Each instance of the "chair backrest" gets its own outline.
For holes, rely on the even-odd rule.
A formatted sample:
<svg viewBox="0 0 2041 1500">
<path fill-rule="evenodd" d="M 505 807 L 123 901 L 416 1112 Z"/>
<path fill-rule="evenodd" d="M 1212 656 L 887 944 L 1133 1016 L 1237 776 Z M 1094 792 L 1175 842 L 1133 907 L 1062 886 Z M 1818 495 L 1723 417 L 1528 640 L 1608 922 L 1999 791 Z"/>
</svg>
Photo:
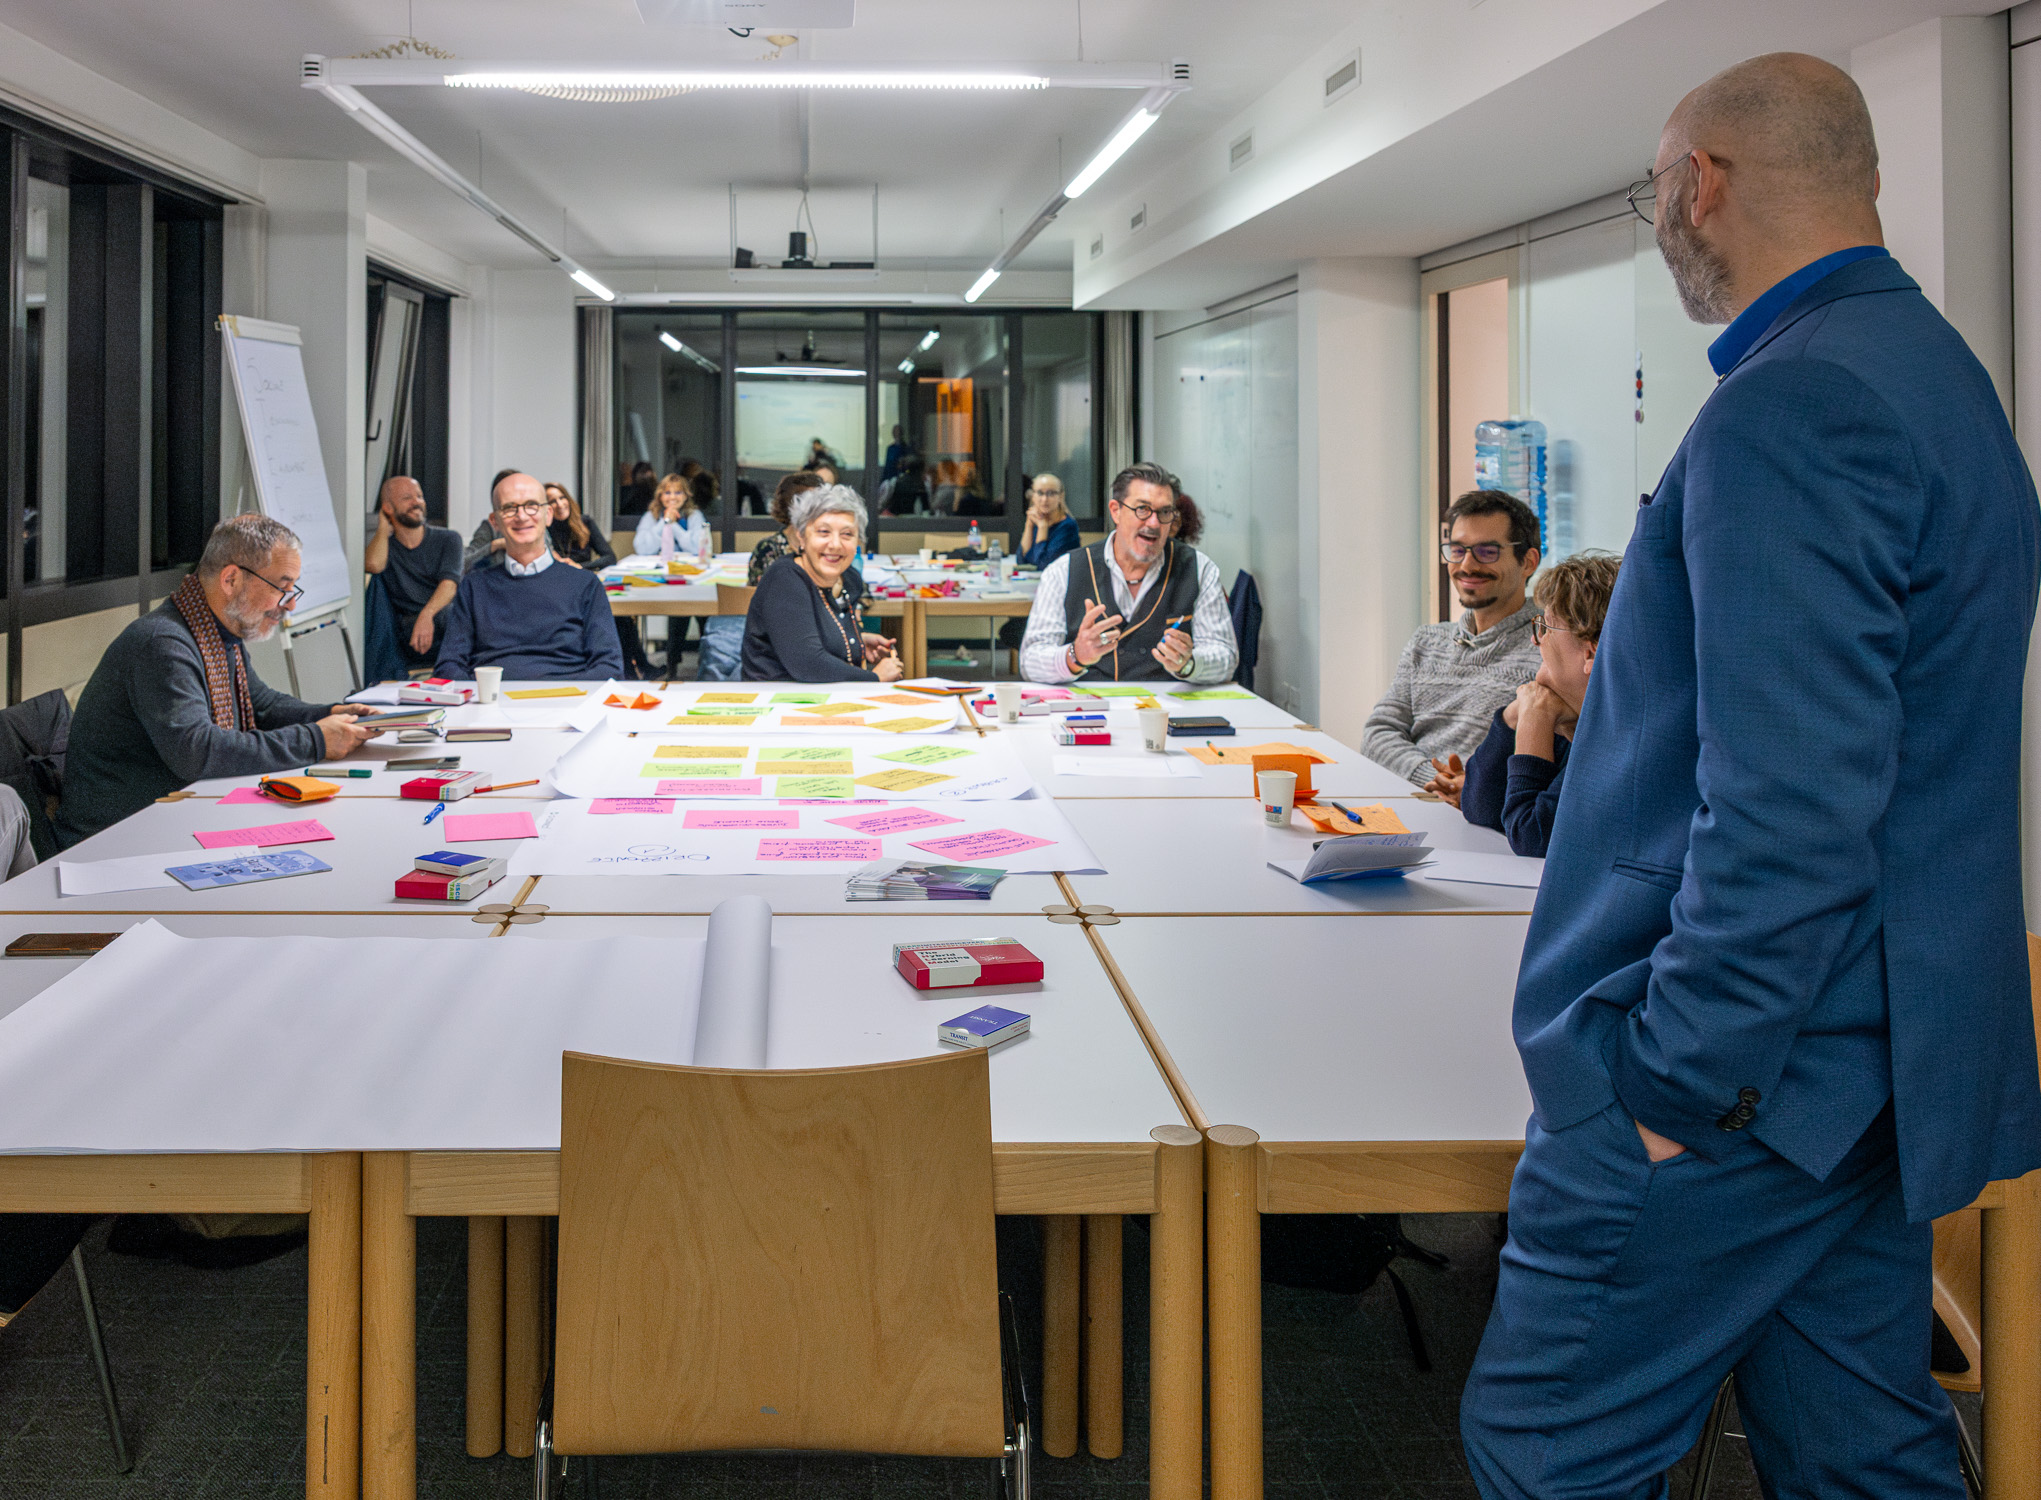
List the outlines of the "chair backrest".
<svg viewBox="0 0 2041 1500">
<path fill-rule="evenodd" d="M 0 711 L 4 734 L 0 734 L 0 782 L 14 787 L 28 812 L 31 842 L 38 859 L 47 859 L 57 851 L 52 819 L 61 798 L 72 710 L 69 698 L 61 689 L 53 689 Z"/>
<path fill-rule="evenodd" d="M 630 555 L 635 552 L 635 529 L 611 530 L 610 535 L 612 550 L 619 559 Z"/>
<path fill-rule="evenodd" d="M 976 1051 L 846 1069 L 771 1071 L 702 1069 L 566 1054 L 564 1064 L 553 1432 L 556 1449 L 569 1455 L 795 1448 L 993 1458 L 1004 1446 L 987 1056 Z"/>
<path fill-rule="evenodd" d="M 756 587 L 722 584 L 718 583 L 717 590 L 719 615 L 728 616 L 732 615 L 741 616 L 747 615 Z"/>
<path fill-rule="evenodd" d="M 735 545 L 733 550 L 748 554 L 752 552 L 760 542 L 777 533 L 780 528 L 776 526 L 761 530 L 738 530 L 735 534 Z"/>
</svg>

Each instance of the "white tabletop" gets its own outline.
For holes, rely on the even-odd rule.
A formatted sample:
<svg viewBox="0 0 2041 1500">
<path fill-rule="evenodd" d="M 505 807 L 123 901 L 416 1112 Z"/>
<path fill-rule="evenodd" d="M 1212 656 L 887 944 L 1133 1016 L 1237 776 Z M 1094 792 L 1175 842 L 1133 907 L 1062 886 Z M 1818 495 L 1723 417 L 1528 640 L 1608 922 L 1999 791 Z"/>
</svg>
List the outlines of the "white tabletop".
<svg viewBox="0 0 2041 1500">
<path fill-rule="evenodd" d="M 1309 859 L 1314 840 L 1323 837 L 1297 817 L 1288 829 L 1267 828 L 1258 803 L 1242 797 L 1231 800 L 1187 799 L 1178 802 L 1082 800 L 1058 802 L 1108 874 L 1068 877 L 1083 903 L 1103 903 L 1122 913 L 1181 914 L 1292 913 L 1529 912 L 1535 890 L 1424 879 L 1418 875 L 1304 885 L 1267 866 L 1270 859 Z M 1502 835 L 1441 817 L 1437 805 L 1402 799 L 1388 803 L 1414 832 L 1439 827 L 1437 847 L 1507 854 Z"/>
<path fill-rule="evenodd" d="M 940 914 L 1007 913 L 1039 916 L 1044 906 L 1065 901 L 1053 876 L 1046 874 L 1008 875 L 986 900 L 916 903 L 847 901 L 843 890 L 853 867 L 831 866 L 828 873 L 772 875 L 544 875 L 529 899 L 546 904 L 555 911 L 602 915 L 706 914 L 725 898 L 737 894 L 759 894 L 781 913 L 891 915 L 920 908 Z M 509 899 L 493 894 L 481 900 Z M 6 887 L 0 887 L 0 901 L 4 901 Z"/>
<path fill-rule="evenodd" d="M 1182 918 L 1133 918 L 1105 930 L 1106 944 L 1211 1121 L 1248 1126 L 1268 1142 L 1520 1141 L 1532 1105 L 1510 1031 L 1514 983 L 1528 918 L 1508 915 L 1391 916 L 1363 923 L 1310 917 L 1245 916 L 1220 922 Z"/>
<path fill-rule="evenodd" d="M 846 1066 L 936 1053 L 936 1024 L 988 1003 L 1031 1015 L 1030 1034 L 997 1050 L 991 1060 L 993 1135 L 997 1142 L 1145 1142 L 1157 1125 L 1180 1123 L 1183 1117 L 1080 928 L 1034 918 L 900 914 L 894 907 L 855 918 L 775 916 L 768 1052 L 776 1067 Z M 917 992 L 892 967 L 891 944 L 964 937 L 1014 937 L 1044 960 L 1042 984 Z M 506 941 L 661 935 L 697 940 L 706 933 L 706 918 L 550 916 L 541 923 L 513 927 Z"/>
<path fill-rule="evenodd" d="M 429 772 L 387 770 L 388 762 L 457 757 L 461 772 L 483 771 L 497 781 L 507 782 L 546 777 L 554 763 L 577 742 L 578 736 L 568 730 L 514 727 L 509 740 L 449 744 L 443 741 L 398 743 L 394 733 L 385 733 L 345 758 L 314 763 L 322 767 L 371 770 L 369 777 L 336 777 L 340 797 L 397 797 L 401 783 Z M 263 777 L 212 778 L 191 784 L 189 790 L 200 796 L 219 796 L 240 787 L 255 787 Z M 456 725 L 485 711 L 477 708 L 450 709 L 448 723 Z M 295 767 L 274 774 L 295 774 L 309 767 Z M 551 794 L 549 781 L 534 790 Z"/>
<path fill-rule="evenodd" d="M 1055 745 L 1050 720 L 1042 717 L 1025 718 L 1017 725 L 1000 726 L 1000 732 L 1010 735 L 1025 767 L 1043 789 L 1058 799 L 1251 798 L 1254 783 L 1248 766 L 1201 764 L 1187 753 L 1194 741 L 1172 739 L 1168 757 L 1196 769 L 1195 777 L 1058 775 L 1053 767 L 1056 756 L 1104 760 L 1143 760 L 1155 758 L 1143 749 L 1133 713 L 1112 714 L 1108 723 L 1115 740 L 1109 747 Z M 1213 740 L 1218 748 L 1250 747 L 1265 743 L 1281 743 L 1308 749 L 1327 757 L 1327 763 L 1312 765 L 1313 787 L 1336 796 L 1349 795 L 1370 800 L 1411 794 L 1411 783 L 1322 732 L 1287 729 L 1245 729 L 1238 736 Z"/>
</svg>

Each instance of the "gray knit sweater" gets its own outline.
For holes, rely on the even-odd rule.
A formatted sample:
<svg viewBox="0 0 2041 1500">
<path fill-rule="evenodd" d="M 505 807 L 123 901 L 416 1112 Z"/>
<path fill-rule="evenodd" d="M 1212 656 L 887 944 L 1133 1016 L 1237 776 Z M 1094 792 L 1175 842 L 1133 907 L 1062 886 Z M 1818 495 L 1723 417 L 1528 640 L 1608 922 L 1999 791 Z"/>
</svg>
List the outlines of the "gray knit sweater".
<svg viewBox="0 0 2041 1500">
<path fill-rule="evenodd" d="M 1529 628 L 1537 607 L 1530 603 L 1484 632 L 1473 633 L 1471 611 L 1454 621 L 1423 624 L 1412 636 L 1400 658 L 1392 683 L 1365 723 L 1361 748 L 1365 755 L 1422 787 L 1436 775 L 1430 761 L 1453 754 L 1468 755 L 1483 741 L 1495 712 L 1513 698 L 1518 687 L 1534 679 L 1542 660 Z"/>
</svg>

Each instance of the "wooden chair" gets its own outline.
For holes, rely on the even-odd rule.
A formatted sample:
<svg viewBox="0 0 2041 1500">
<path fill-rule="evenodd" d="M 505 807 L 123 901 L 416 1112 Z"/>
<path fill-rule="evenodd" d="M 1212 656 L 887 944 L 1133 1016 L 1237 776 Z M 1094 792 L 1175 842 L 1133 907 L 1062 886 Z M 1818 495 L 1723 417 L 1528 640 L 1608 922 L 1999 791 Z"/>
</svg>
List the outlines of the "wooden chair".
<svg viewBox="0 0 2041 1500">
<path fill-rule="evenodd" d="M 845 1069 L 770 1071 L 706 1069 L 566 1054 L 563 1065 L 556 1340 L 535 1439 L 539 1500 L 548 1500 L 566 1455 L 747 1450 L 861 1451 L 996 1459 L 1007 1500 L 1028 1497 L 1029 1427 L 1010 1310 L 997 1291 L 987 1055 L 976 1051 Z"/>
<path fill-rule="evenodd" d="M 756 587 L 730 585 L 718 583 L 717 588 L 718 616 L 747 616 Z"/>
<path fill-rule="evenodd" d="M 1947 1391 L 1982 1392 L 1982 1247 L 1980 1210 L 1967 1208 L 1934 1221 L 1932 1306 L 1969 1366 L 1961 1373 L 1935 1371 L 1935 1378 Z M 1690 1500 L 1705 1500 L 1715 1453 L 1725 1427 L 1734 1376 L 1723 1381 L 1705 1426 Z M 1959 1461 L 1965 1483 L 1972 1497 L 1984 1494 L 1980 1459 L 1975 1442 L 1958 1413 Z M 2041 935 L 2027 933 L 2030 974 L 2030 995 L 2037 1033 L 2041 1033 Z"/>
<path fill-rule="evenodd" d="M 616 557 L 621 559 L 632 554 L 635 550 L 635 529 L 623 529 L 610 531 L 611 547 Z"/>
</svg>

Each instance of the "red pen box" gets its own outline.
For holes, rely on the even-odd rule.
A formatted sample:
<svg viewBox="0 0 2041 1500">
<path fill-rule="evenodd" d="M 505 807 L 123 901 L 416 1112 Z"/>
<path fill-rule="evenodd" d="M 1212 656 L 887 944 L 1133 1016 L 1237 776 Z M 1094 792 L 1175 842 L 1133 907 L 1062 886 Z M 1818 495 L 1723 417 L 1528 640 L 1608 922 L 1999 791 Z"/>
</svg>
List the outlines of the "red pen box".
<svg viewBox="0 0 2041 1500">
<path fill-rule="evenodd" d="M 1038 982 L 1045 976 L 1043 962 L 1014 938 L 1001 937 L 893 945 L 896 970 L 914 987 L 922 990 Z"/>
<path fill-rule="evenodd" d="M 487 789 L 490 784 L 488 774 L 480 772 L 447 772 L 422 776 L 400 784 L 400 796 L 409 799 L 450 801 L 462 799 L 478 791 Z"/>
</svg>

